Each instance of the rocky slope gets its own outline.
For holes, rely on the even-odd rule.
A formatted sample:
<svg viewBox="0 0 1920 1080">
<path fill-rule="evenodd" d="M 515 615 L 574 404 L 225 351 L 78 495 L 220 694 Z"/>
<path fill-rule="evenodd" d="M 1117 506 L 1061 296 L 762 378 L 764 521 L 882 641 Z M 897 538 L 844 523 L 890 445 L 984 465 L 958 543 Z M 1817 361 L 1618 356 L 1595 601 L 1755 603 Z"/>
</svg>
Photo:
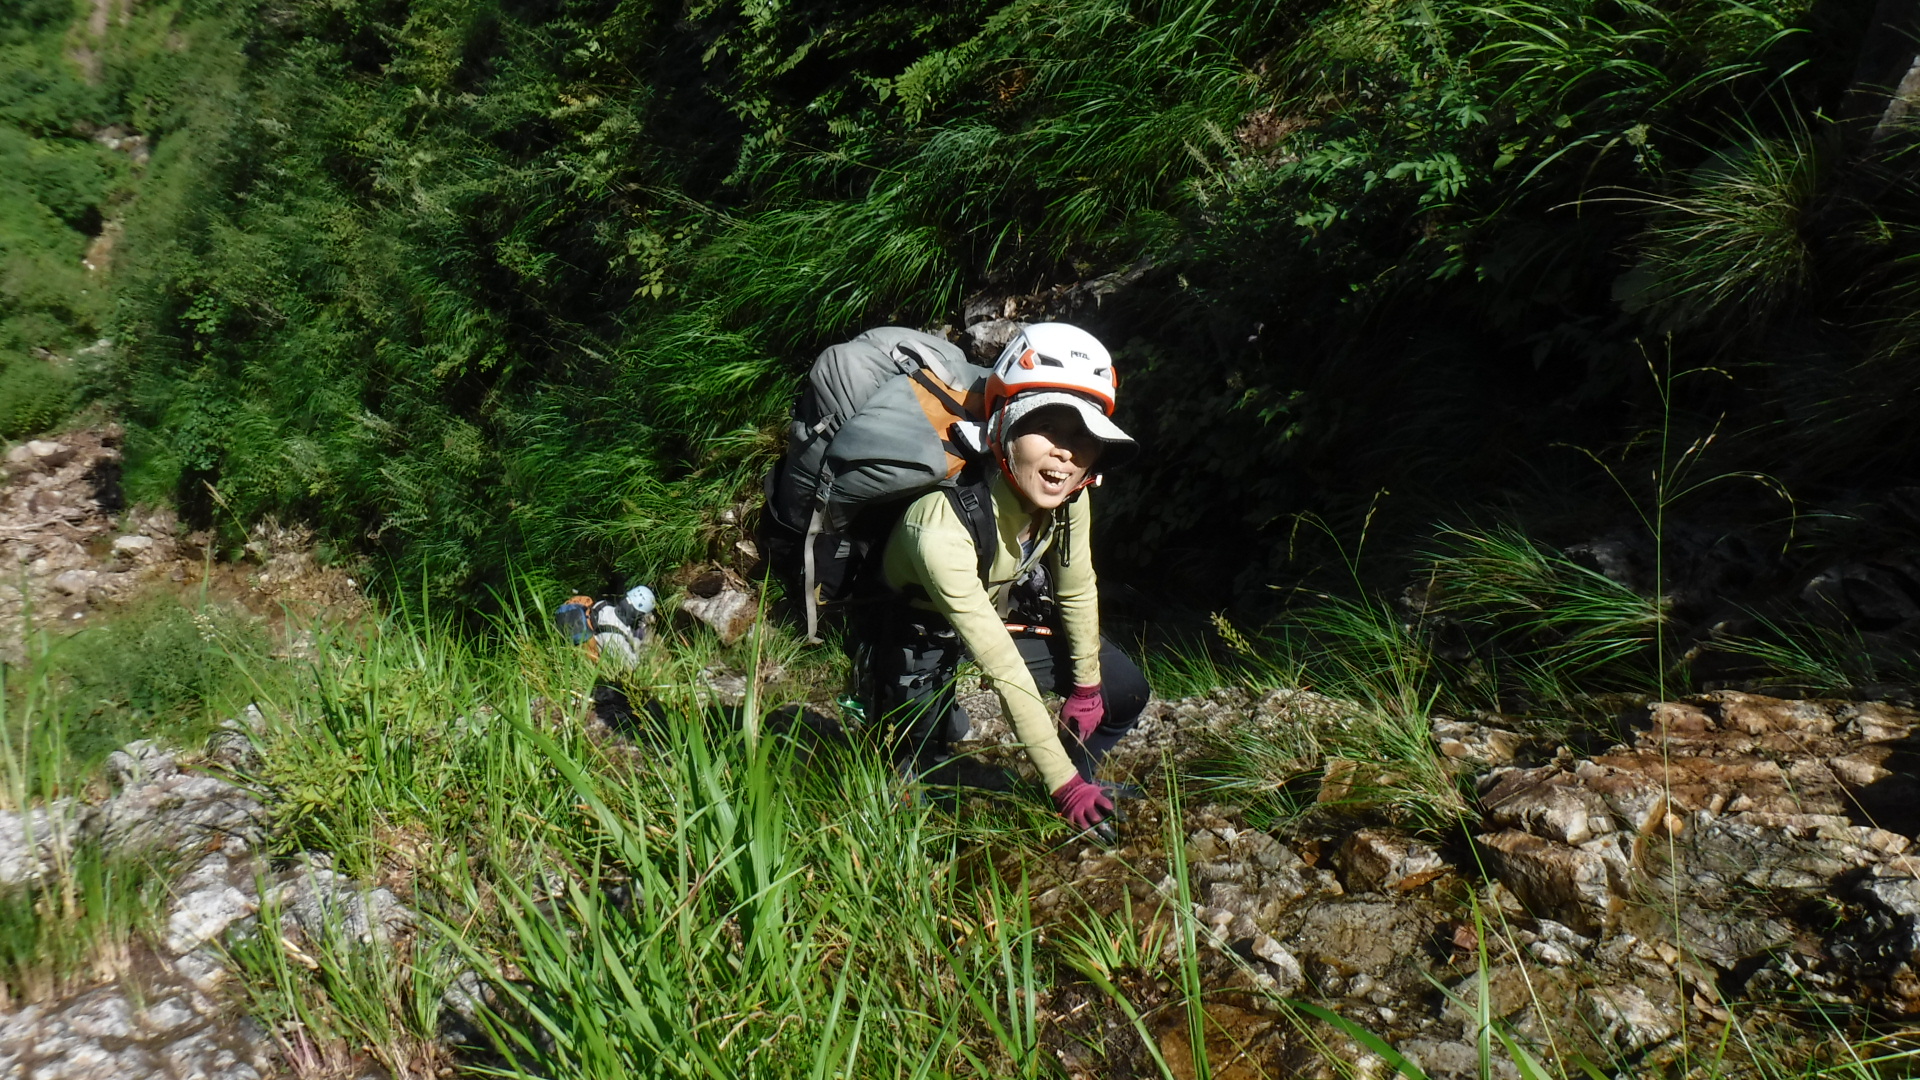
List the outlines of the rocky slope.
<svg viewBox="0 0 1920 1080">
<path fill-rule="evenodd" d="M 1458 835 L 1420 835 L 1322 813 L 1285 837 L 1250 827 L 1238 807 L 1197 806 L 1178 825 L 1191 875 L 1190 910 L 1204 929 L 1217 1062 L 1240 1063 L 1221 1075 L 1331 1075 L 1323 1050 L 1352 1063 L 1375 1055 L 1326 1024 L 1296 1022 L 1271 1006 L 1271 993 L 1321 1002 L 1383 1037 L 1436 1078 L 1480 1075 L 1473 1010 L 1484 973 L 1492 1018 L 1571 1072 L 1579 1059 L 1654 1071 L 1720 1041 L 1732 1022 L 1764 1029 L 1786 1059 L 1819 1053 L 1824 1039 L 1874 1018 L 1884 1029 L 1920 1031 L 1920 864 L 1912 847 L 1920 801 L 1915 712 L 1889 704 L 1776 699 L 1728 691 L 1657 705 L 1633 717 L 1627 739 L 1590 756 L 1483 723 L 1441 723 L 1435 749 L 1477 772 L 1477 819 Z M 1069 927 L 1076 910 L 1129 911 L 1144 936 L 1159 930 L 1171 961 L 1168 909 L 1179 901 L 1163 840 L 1169 825 L 1149 806 L 1118 849 L 1063 852 L 1041 900 Z M 1145 773 L 1193 749 L 1195 732 L 1251 723 L 1320 723 L 1325 703 L 1289 690 L 1255 700 L 1228 690 L 1208 699 L 1156 704 L 1121 766 Z M 1074 1075 L 1153 1070 L 1137 1041 L 1090 1029 L 1082 1013 L 1116 1020 L 1084 986 L 1056 993 L 1053 1047 Z M 1170 1008 L 1152 1023 L 1164 1053 L 1185 1054 L 1186 1017 Z M 1175 999 L 1165 978 L 1138 977 L 1129 988 L 1141 1010 Z M 1746 1074 L 1736 1047 L 1726 1073 Z"/>
<path fill-rule="evenodd" d="M 140 941 L 112 980 L 64 998 L 31 1002 L 0 1014 L 0 1075 L 46 1080 L 196 1080 L 253 1080 L 282 1068 L 285 1050 L 230 997 L 228 964 L 220 942 L 230 928 L 252 928 L 263 905 L 281 914 L 280 934 L 297 943 L 313 939 L 332 918 L 372 936 L 407 921 L 404 913 L 386 890 L 356 890 L 313 861 L 277 871 L 258 853 L 266 823 L 259 800 L 217 773 L 248 766 L 253 750 L 248 733 L 237 722 L 213 737 L 206 753 L 191 755 L 192 768 L 184 767 L 179 756 L 142 741 L 115 753 L 109 762 L 118 793 L 95 805 L 64 800 L 26 812 L 0 812 L 0 886 L 14 886 L 51 874 L 81 844 L 95 844 L 110 857 L 141 857 L 175 868 L 153 940 Z"/>
<path fill-rule="evenodd" d="M 1236 806 L 1193 805 L 1174 826 L 1159 799 L 1137 804 L 1119 847 L 1067 846 L 1047 858 L 1035 905 L 1050 934 L 1074 932 L 1090 913 L 1129 924 L 1157 959 L 1116 978 L 1169 1062 L 1187 1059 L 1188 1025 L 1175 984 L 1180 896 L 1165 838 L 1179 836 L 1189 870 L 1188 910 L 1198 928 L 1215 1076 L 1336 1075 L 1327 1057 L 1362 1063 L 1374 1053 L 1337 1030 L 1277 1007 L 1277 995 L 1322 1003 L 1379 1035 L 1434 1077 L 1479 1076 L 1474 1012 L 1484 978 L 1489 1013 L 1545 1057 L 1660 1067 L 1720 1038 L 1729 1023 L 1761 1024 L 1799 1055 L 1818 1053 L 1824 1023 L 1853 1031 L 1867 1018 L 1902 1029 L 1920 1014 L 1920 862 L 1912 851 L 1917 713 L 1882 703 L 1782 700 L 1723 691 L 1650 707 L 1620 743 L 1588 756 L 1485 723 L 1443 724 L 1435 749 L 1477 772 L 1477 822 L 1459 835 L 1418 835 L 1327 813 L 1283 834 L 1252 827 Z M 172 853 L 180 870 L 146 959 L 113 982 L 62 1000 L 32 1003 L 0 1016 L 0 1072 L 34 1078 L 124 1077 L 241 1079 L 281 1072 L 318 1075 L 305 1050 L 253 1025 L 226 989 L 219 941 L 275 912 L 283 939 L 309 943 L 330 920 L 373 942 L 413 932 L 412 918 L 389 891 L 335 876 L 324 852 L 273 865 L 260 857 L 261 803 L 222 775 L 257 768 L 246 722 L 234 721 L 191 756 L 136 743 L 113 757 L 117 794 L 92 806 L 68 802 L 0 815 L 0 881 L 43 874 L 63 846 L 91 839 L 113 850 Z M 1208 734 L 1232 725 L 1324 722 L 1327 703 L 1307 693 L 1222 691 L 1209 698 L 1155 703 L 1116 767 L 1151 782 L 1162 763 L 1203 752 Z M 1047 1044 L 1071 1076 L 1147 1075 L 1157 1066 L 1108 996 L 1068 977 L 1047 996 Z M 981 708 L 981 743 L 1000 743 L 1005 725 Z"/>
</svg>

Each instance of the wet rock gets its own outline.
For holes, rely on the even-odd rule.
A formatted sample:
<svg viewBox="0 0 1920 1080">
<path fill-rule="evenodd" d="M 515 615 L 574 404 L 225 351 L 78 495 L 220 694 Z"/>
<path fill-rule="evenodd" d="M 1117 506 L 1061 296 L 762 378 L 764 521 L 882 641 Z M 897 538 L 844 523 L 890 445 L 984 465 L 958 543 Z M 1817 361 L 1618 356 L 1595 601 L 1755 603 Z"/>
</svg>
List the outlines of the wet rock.
<svg viewBox="0 0 1920 1080">
<path fill-rule="evenodd" d="M 1412 838 L 1381 830 L 1361 829 L 1349 836 L 1335 856 L 1336 863 L 1343 872 L 1343 884 L 1349 892 L 1403 892 L 1425 885 L 1447 872 L 1451 867 L 1437 850 Z"/>
<path fill-rule="evenodd" d="M 1836 878 L 1877 861 L 1845 818 L 1832 816 L 1727 814 L 1716 818 L 1700 814 L 1672 845 L 1672 852 L 1680 864 L 1672 870 L 1684 881 L 1687 894 L 1697 901 L 1712 902 L 1750 896 L 1755 892 L 1819 894 Z M 1654 844 L 1652 853 L 1665 856 L 1668 847 Z"/>
<path fill-rule="evenodd" d="M 1453 1029 L 1466 1038 L 1473 1038 L 1476 1034 L 1483 987 L 1487 997 L 1485 1007 L 1489 1015 L 1496 1020 L 1506 1019 L 1539 1002 L 1554 1000 L 1559 982 L 1550 974 L 1525 968 L 1514 959 L 1493 959 L 1484 972 L 1475 970 L 1452 980 L 1446 991 L 1441 1009 L 1442 1030 Z"/>
<path fill-rule="evenodd" d="M 1731 972 L 1750 966 L 1749 961 L 1793 944 L 1796 936 L 1791 924 L 1768 914 L 1764 908 L 1752 903 L 1727 903 L 1721 898 L 1721 906 L 1705 906 L 1694 895 L 1682 892 L 1676 905 L 1670 887 L 1663 902 L 1657 883 L 1627 921 L 1628 925 L 1656 942 L 1664 962 L 1673 962 L 1677 953 L 1666 951 L 1675 948 L 1670 943 L 1683 943 L 1686 956 L 1710 963 L 1722 971 Z"/>
<path fill-rule="evenodd" d="M 1341 898 L 1312 905 L 1301 917 L 1293 933 L 1276 936 L 1305 963 L 1322 965 L 1344 981 L 1362 973 L 1374 979 L 1409 984 L 1420 977 L 1408 965 L 1418 958 L 1435 920 L 1416 907 L 1391 901 Z"/>
</svg>

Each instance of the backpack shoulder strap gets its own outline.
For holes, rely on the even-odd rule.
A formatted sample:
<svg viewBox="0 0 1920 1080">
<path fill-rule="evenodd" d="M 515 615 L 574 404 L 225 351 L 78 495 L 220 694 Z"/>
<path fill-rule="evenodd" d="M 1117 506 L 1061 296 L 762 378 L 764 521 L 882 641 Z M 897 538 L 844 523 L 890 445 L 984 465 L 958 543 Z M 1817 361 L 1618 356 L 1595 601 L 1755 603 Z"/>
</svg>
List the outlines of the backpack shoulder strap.
<svg viewBox="0 0 1920 1080">
<path fill-rule="evenodd" d="M 990 488 L 984 469 L 976 463 L 963 470 L 954 482 L 942 486 L 950 503 L 965 524 L 973 540 L 977 557 L 977 573 L 983 584 L 987 581 L 992 567 L 998 539 Z"/>
</svg>

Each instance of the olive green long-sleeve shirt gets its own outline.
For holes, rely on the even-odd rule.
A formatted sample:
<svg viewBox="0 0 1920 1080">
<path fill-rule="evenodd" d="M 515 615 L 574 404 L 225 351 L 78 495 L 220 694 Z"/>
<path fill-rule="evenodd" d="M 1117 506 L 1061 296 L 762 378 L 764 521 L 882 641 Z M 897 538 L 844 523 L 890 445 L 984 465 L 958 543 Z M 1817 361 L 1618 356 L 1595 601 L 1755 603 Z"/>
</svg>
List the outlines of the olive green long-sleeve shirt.
<svg viewBox="0 0 1920 1080">
<path fill-rule="evenodd" d="M 1007 716 L 1050 792 L 1076 775 L 1037 687 L 1005 625 L 1011 585 L 1037 561 L 1046 558 L 1071 653 L 1075 684 L 1090 685 L 1100 683 L 1097 585 L 1090 552 L 1091 514 L 1085 494 L 1068 505 L 1070 544 L 1064 560 L 1054 550 L 1059 533 L 1050 514 L 1029 555 L 1023 558 L 1018 534 L 1031 519 L 1004 475 L 996 477 L 990 487 L 998 540 L 987 582 L 981 582 L 972 535 L 944 492 L 935 490 L 913 501 L 887 544 L 883 566 L 889 587 L 907 593 L 915 606 L 945 615 L 1000 695 Z"/>
</svg>

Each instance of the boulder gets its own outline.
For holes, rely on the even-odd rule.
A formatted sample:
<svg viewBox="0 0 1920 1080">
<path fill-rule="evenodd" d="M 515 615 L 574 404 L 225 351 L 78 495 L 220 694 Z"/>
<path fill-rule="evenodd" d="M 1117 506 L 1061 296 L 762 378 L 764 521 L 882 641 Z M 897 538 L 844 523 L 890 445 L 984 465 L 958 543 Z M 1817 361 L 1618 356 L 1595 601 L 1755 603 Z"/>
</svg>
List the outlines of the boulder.
<svg viewBox="0 0 1920 1080">
<path fill-rule="evenodd" d="M 231 850 L 245 850 L 257 843 L 264 834 L 266 815 L 258 800 L 241 788 L 215 777 L 179 772 L 169 755 L 152 756 L 143 760 L 118 752 L 113 763 L 116 771 L 135 780 L 117 796 L 99 807 L 94 819 L 103 841 L 109 848 L 128 851 L 187 851 L 211 844 Z M 121 770 L 146 769 L 145 773 Z"/>
<path fill-rule="evenodd" d="M 1674 1003 L 1656 1003 L 1645 989 L 1634 985 L 1594 986 L 1579 998 L 1580 1016 L 1600 1041 L 1622 1056 L 1630 1056 L 1674 1037 L 1678 1017 Z"/>
<path fill-rule="evenodd" d="M 71 461 L 74 456 L 73 448 L 64 443 L 39 440 L 33 440 L 26 443 L 24 447 L 37 467 L 47 470 L 57 469 Z"/>
<path fill-rule="evenodd" d="M 166 948 L 175 955 L 186 953 L 216 938 L 235 922 L 253 914 L 257 909 L 257 899 L 231 885 L 221 883 L 203 888 L 177 899 L 167 921 L 164 938 Z"/>
<path fill-rule="evenodd" d="M 1304 971 L 1295 955 L 1276 940 L 1266 934 L 1257 934 L 1252 939 L 1250 950 L 1253 956 L 1264 963 L 1266 973 L 1274 982 L 1272 991 L 1286 997 L 1297 993 L 1306 985 Z"/>
<path fill-rule="evenodd" d="M 702 575 L 689 584 L 687 595 L 681 600 L 680 607 L 683 612 L 712 628 L 724 645 L 731 645 L 743 638 L 758 617 L 759 605 L 754 590 L 732 570 L 719 570 Z"/>
<path fill-rule="evenodd" d="M 1292 935 L 1275 935 L 1301 960 L 1331 973 L 1343 982 L 1363 974 L 1373 980 L 1407 986 L 1425 982 L 1415 969 L 1425 942 L 1437 922 L 1417 906 L 1390 900 L 1343 897 L 1316 903 L 1306 910 Z"/>
<path fill-rule="evenodd" d="M 1872 702 L 1842 705 L 1837 712 L 1848 733 L 1862 743 L 1882 743 L 1902 741 L 1910 737 L 1920 721 L 1920 713 L 1893 705 Z"/>
<path fill-rule="evenodd" d="M 1577 775 L 1567 774 L 1554 765 L 1539 769 L 1510 771 L 1499 777 L 1480 798 L 1489 824 L 1522 829 L 1536 836 L 1573 846 L 1616 830 L 1615 822 L 1605 799 L 1585 787 Z"/>
<path fill-rule="evenodd" d="M 1530 743 L 1528 737 L 1520 733 L 1478 722 L 1435 718 L 1432 729 L 1434 742 L 1443 756 L 1463 764 L 1488 768 L 1509 765 Z"/>
<path fill-rule="evenodd" d="M 1513 892 L 1532 915 L 1554 919 L 1586 934 L 1602 928 L 1621 902 L 1614 886 L 1615 875 L 1603 853 L 1549 840 L 1515 829 L 1483 834 L 1475 838 L 1482 856 L 1492 873 Z"/>
</svg>

